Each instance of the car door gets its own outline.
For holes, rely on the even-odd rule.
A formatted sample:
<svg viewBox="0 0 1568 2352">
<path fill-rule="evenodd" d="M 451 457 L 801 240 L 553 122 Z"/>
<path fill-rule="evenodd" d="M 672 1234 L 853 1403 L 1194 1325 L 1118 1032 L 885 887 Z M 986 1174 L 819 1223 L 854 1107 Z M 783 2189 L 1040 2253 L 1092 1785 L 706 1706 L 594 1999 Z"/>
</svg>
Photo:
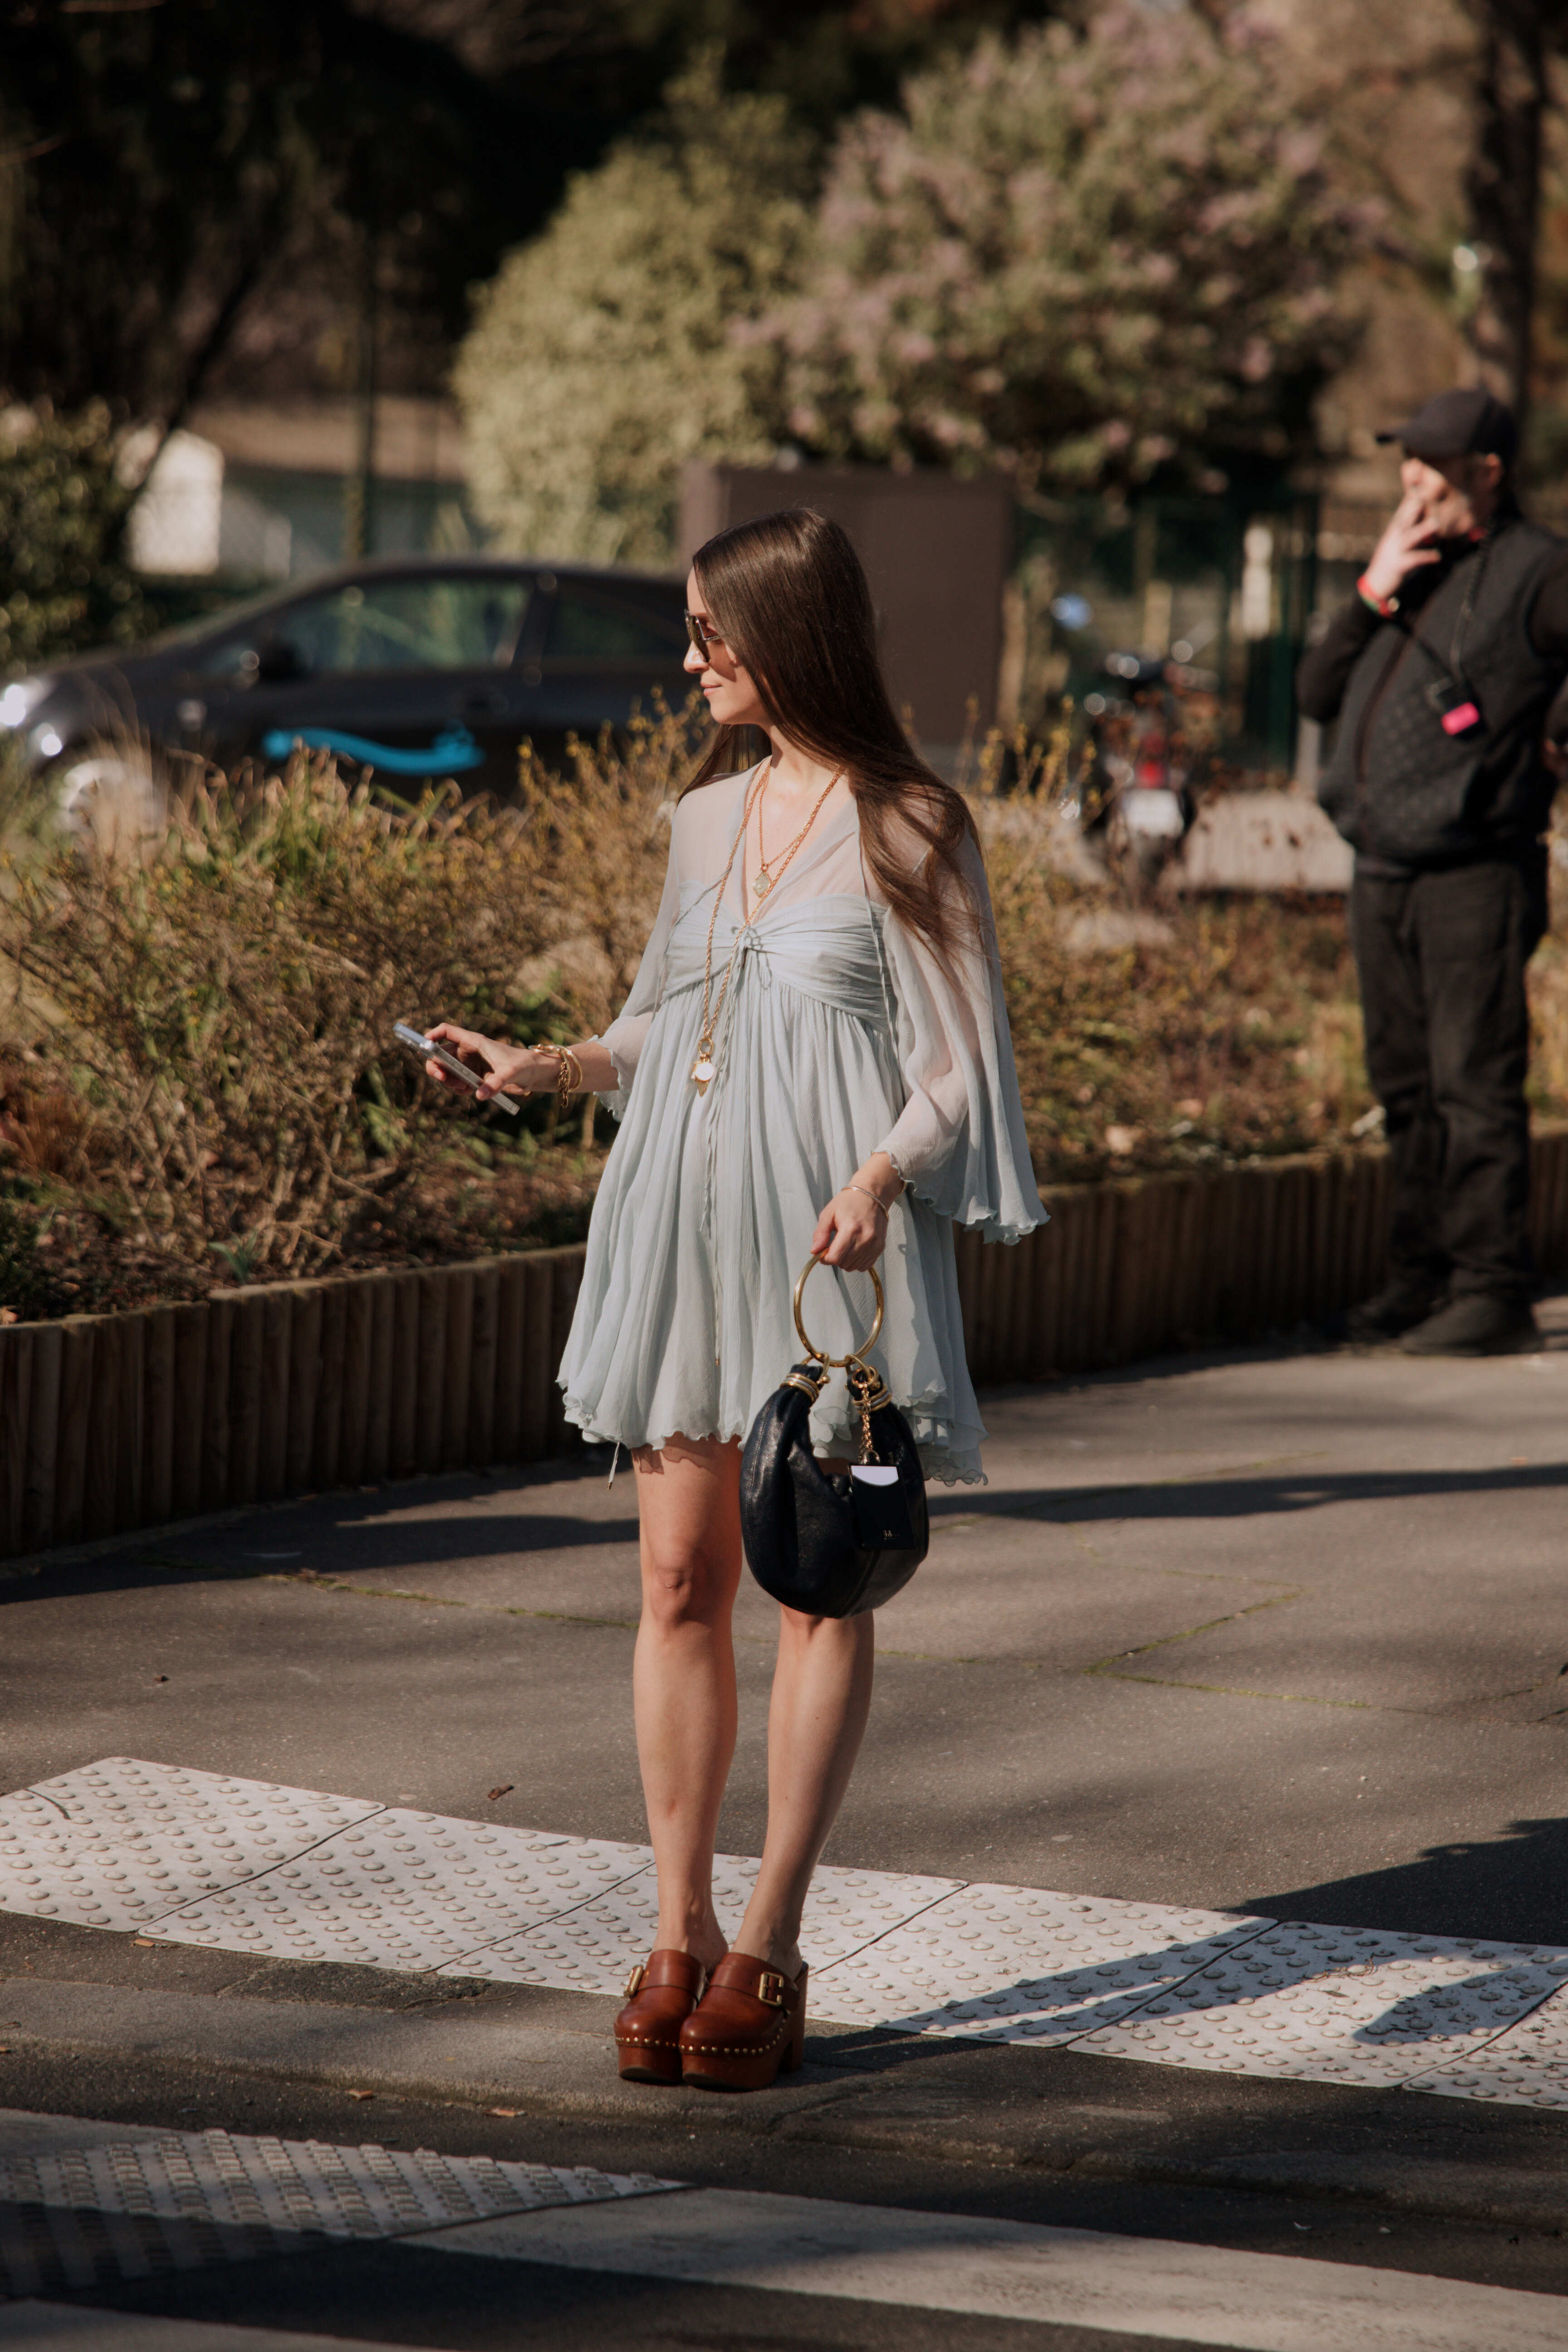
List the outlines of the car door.
<svg viewBox="0 0 1568 2352">
<path fill-rule="evenodd" d="M 684 709 L 691 683 L 681 667 L 687 643 L 681 587 L 658 581 L 563 572 L 540 574 L 540 602 L 530 628 L 524 664 L 530 731 L 545 758 L 556 758 L 569 730 L 592 741 L 605 725 L 622 730 L 637 709 L 650 714 L 659 693 L 673 710 Z"/>
<path fill-rule="evenodd" d="M 372 572 L 291 600 L 209 648 L 205 667 L 209 690 L 205 722 L 214 757 L 226 766 L 247 758 L 276 765 L 299 743 L 374 770 L 378 783 L 394 793 L 416 794 L 432 782 L 455 777 L 466 791 L 510 792 L 514 781 L 524 690 L 515 661 L 534 587 L 531 573 L 495 566 Z"/>
</svg>

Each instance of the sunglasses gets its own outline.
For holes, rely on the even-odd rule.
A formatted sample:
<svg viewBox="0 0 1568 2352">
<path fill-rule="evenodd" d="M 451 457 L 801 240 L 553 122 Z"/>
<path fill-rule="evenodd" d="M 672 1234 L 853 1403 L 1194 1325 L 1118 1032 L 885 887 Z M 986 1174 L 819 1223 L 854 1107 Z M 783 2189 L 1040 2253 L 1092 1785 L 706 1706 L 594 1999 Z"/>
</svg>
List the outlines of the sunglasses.
<svg viewBox="0 0 1568 2352">
<path fill-rule="evenodd" d="M 689 644 L 707 659 L 713 645 L 725 646 L 728 642 L 721 633 L 712 628 L 695 614 L 687 611 L 684 616 Z"/>
</svg>

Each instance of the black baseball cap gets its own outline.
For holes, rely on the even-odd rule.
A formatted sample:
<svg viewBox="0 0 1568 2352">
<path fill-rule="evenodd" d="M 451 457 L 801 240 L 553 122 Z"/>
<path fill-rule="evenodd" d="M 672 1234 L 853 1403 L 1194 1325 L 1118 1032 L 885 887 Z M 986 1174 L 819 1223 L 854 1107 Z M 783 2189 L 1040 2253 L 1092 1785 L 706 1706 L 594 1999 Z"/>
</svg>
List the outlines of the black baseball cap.
<svg viewBox="0 0 1568 2352">
<path fill-rule="evenodd" d="M 1408 454 L 1430 463 L 1468 454 L 1495 454 L 1510 467 L 1517 454 L 1517 428 L 1510 408 L 1482 386 L 1451 388 L 1430 398 L 1401 426 L 1376 434 L 1379 444 L 1399 443 Z"/>
</svg>

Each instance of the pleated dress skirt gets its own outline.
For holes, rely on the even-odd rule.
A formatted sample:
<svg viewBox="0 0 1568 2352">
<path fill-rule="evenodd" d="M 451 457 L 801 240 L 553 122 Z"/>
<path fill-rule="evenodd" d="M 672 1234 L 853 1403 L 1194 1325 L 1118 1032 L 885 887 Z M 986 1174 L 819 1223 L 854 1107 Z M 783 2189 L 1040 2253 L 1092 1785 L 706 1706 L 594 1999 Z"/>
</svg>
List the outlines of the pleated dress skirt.
<svg viewBox="0 0 1568 2352">
<path fill-rule="evenodd" d="M 878 906 L 846 894 L 765 910 L 743 924 L 721 909 L 713 934 L 713 992 L 735 950 L 717 1044 L 717 1075 L 704 1095 L 689 1076 L 701 1033 L 703 965 L 710 901 L 689 885 L 669 942 L 661 999 L 644 1039 L 591 1219 L 584 1277 L 559 1377 L 568 1417 L 592 1440 L 658 1448 L 674 1435 L 743 1439 L 763 1403 L 804 1354 L 793 1320 L 793 1296 L 820 1211 L 895 1127 L 904 1100 Z M 947 1482 L 980 1479 L 983 1426 L 965 1361 L 951 1221 L 909 1191 L 891 1207 L 880 1274 L 887 1301 L 881 1335 L 868 1353 L 915 1434 L 928 1476 Z M 812 1341 L 834 1357 L 864 1341 L 874 1311 L 870 1278 L 818 1269 L 808 1283 L 804 1308 Z M 854 1454 L 858 1437 L 842 1374 L 836 1374 L 811 1419 L 818 1452 Z"/>
</svg>

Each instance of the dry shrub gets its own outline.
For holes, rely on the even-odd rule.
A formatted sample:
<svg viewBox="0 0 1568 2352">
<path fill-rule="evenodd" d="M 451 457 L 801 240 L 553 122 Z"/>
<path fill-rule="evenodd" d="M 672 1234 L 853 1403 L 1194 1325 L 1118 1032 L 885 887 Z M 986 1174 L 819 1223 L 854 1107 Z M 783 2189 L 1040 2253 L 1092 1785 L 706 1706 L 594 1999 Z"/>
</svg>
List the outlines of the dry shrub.
<svg viewBox="0 0 1568 2352">
<path fill-rule="evenodd" d="M 390 1038 L 395 1019 L 447 1016 L 521 1039 L 597 1030 L 625 997 L 663 883 L 669 807 L 690 760 L 690 716 L 662 713 L 634 729 L 627 747 L 577 747 L 564 776 L 524 757 L 515 804 L 461 803 L 450 790 L 407 810 L 304 758 L 258 789 L 201 795 L 142 863 L 108 857 L 92 844 L 34 843 L 0 870 L 0 951 L 20 980 L 10 1062 L 0 1066 L 0 1303 L 36 1312 L 208 1288 L 222 1265 L 234 1279 L 516 1246 L 582 1232 L 608 1126 L 555 1136 L 553 1104 L 535 1097 L 516 1122 L 438 1094 Z M 1030 1139 L 1041 1181 L 1206 1163 L 1348 1140 L 1369 1108 L 1342 907 L 1245 898 L 1151 908 L 1083 877 L 1059 813 L 1068 762 L 1066 733 L 1005 763 L 1026 789 L 998 792 L 1006 748 L 995 737 L 977 749 L 968 783 L 986 848 Z M 1568 1108 L 1568 939 L 1553 937 L 1532 971 L 1538 1108 Z"/>
<path fill-rule="evenodd" d="M 306 1272 L 363 1251 L 374 1233 L 413 1237 L 405 1202 L 426 1185 L 451 1210 L 455 1172 L 483 1177 L 501 1156 L 532 1158 L 553 1118 L 546 1103 L 530 1104 L 518 1129 L 499 1112 L 486 1123 L 429 1086 L 390 1034 L 395 1020 L 451 1018 L 520 1039 L 573 1033 L 588 1007 L 598 1021 L 624 990 L 656 908 L 664 859 L 658 813 L 684 756 L 685 724 L 667 715 L 638 727 L 626 755 L 582 753 L 574 789 L 525 762 L 519 804 L 504 808 L 437 793 L 413 811 L 386 806 L 363 784 L 350 788 L 328 761 L 298 758 L 286 774 L 251 790 L 205 790 L 180 812 L 159 852 L 140 861 L 106 856 L 89 838 L 11 862 L 0 900 L 0 950 L 58 1013 L 52 1031 L 32 1042 L 27 1111 L 11 1135 L 13 1171 L 74 1180 L 132 1256 L 209 1271 L 215 1249 L 237 1276 Z M 75 1106 L 74 1166 L 47 1141 L 60 1101 Z M 563 975 L 585 961 L 592 984 L 574 986 Z"/>
</svg>

